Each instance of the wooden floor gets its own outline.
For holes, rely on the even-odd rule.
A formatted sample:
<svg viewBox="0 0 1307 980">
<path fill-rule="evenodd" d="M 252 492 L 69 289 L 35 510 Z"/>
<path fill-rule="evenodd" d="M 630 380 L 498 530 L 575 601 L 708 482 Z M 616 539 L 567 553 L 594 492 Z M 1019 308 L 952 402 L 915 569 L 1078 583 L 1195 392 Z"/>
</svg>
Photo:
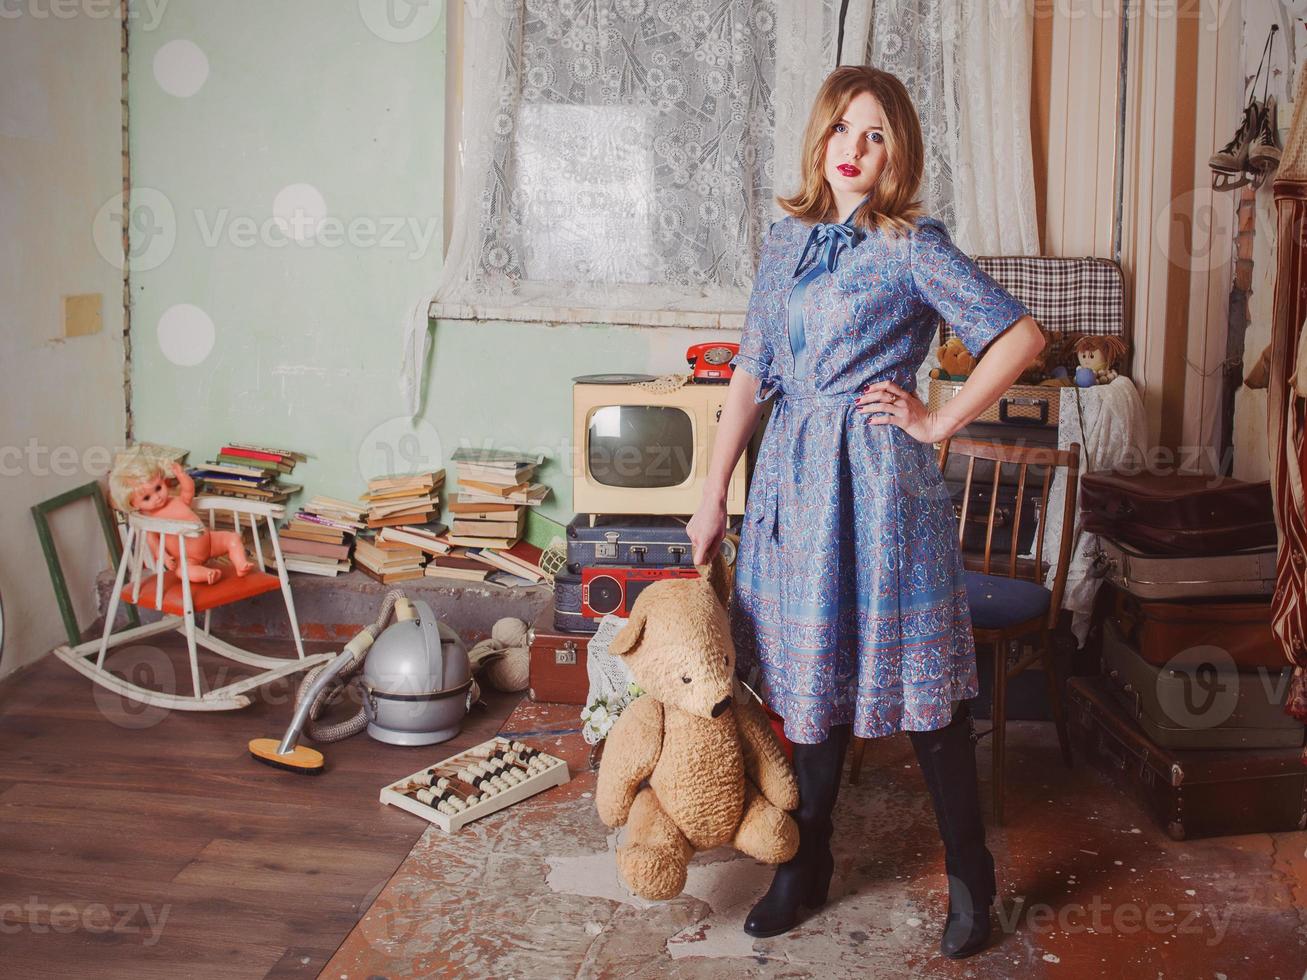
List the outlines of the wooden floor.
<svg viewBox="0 0 1307 980">
<path fill-rule="evenodd" d="M 316 778 L 288 773 L 255 763 L 246 752 L 250 737 L 280 737 L 288 721 L 294 686 L 270 687 L 243 711 L 207 714 L 144 709 L 102 691 L 51 656 L 0 684 L 0 972 L 10 977 L 315 977 L 402 862 L 428 824 L 377 801 L 381 785 L 494 734 L 522 696 L 488 693 L 458 739 L 439 746 L 411 749 L 379 744 L 363 735 L 324 748 L 329 768 Z M 181 638 L 120 651 L 122 667 L 139 678 L 175 676 L 190 690 Z M 281 648 L 247 646 L 283 656 Z M 212 678 L 222 664 L 207 663 Z"/>
</svg>

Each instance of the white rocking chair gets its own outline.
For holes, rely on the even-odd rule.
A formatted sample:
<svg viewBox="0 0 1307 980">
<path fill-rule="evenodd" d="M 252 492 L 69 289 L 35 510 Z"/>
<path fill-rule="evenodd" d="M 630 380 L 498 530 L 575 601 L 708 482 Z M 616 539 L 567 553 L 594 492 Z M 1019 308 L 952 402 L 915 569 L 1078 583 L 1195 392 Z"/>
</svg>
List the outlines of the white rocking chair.
<svg viewBox="0 0 1307 980">
<path fill-rule="evenodd" d="M 182 538 L 194 536 L 205 530 L 201 524 L 128 514 L 128 529 L 106 615 L 102 638 L 55 648 L 55 655 L 96 683 L 122 696 L 147 705 L 174 709 L 213 711 L 243 708 L 251 702 L 245 693 L 271 681 L 305 670 L 331 658 L 333 653 L 305 656 L 290 587 L 275 524 L 285 511 L 280 505 L 208 494 L 196 497 L 191 505 L 197 512 L 208 511 L 211 529 L 218 511 L 230 512 L 239 533 L 245 516 L 253 532 L 256 568 L 239 577 L 229 565 L 221 566 L 222 577 L 213 584 L 190 583 Z M 296 659 L 269 657 L 246 651 L 214 637 L 208 629 L 212 609 L 281 588 L 297 653 Z M 189 696 L 149 689 L 130 682 L 104 668 L 108 649 L 174 630 L 184 633 L 187 641 L 193 693 Z M 197 644 L 236 663 L 263 669 L 259 673 L 204 692 L 197 657 Z M 112 633 L 120 601 L 162 613 L 160 621 Z M 177 536 L 179 561 L 176 573 L 164 570 L 163 557 L 167 535 Z M 258 520 L 266 520 L 277 574 L 267 572 Z M 147 542 L 150 531 L 158 535 L 158 554 L 151 554 Z M 196 612 L 204 612 L 203 628 L 196 629 Z M 142 569 L 154 574 L 142 583 Z M 131 583 L 125 586 L 130 565 Z"/>
</svg>

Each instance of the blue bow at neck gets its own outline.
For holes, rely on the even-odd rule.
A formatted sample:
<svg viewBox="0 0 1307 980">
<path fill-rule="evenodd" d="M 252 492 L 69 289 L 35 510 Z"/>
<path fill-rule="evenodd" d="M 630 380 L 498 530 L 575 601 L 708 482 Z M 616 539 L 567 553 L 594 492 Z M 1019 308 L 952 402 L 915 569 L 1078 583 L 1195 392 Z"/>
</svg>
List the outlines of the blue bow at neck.
<svg viewBox="0 0 1307 980">
<path fill-rule="evenodd" d="M 833 273 L 836 269 L 839 256 L 844 249 L 855 247 L 865 236 L 865 232 L 861 229 L 845 223 L 817 223 L 812 229 L 794 271 L 793 275 L 798 276 L 810 253 L 816 251 L 818 255 L 817 263 L 824 266 L 827 271 Z"/>
</svg>

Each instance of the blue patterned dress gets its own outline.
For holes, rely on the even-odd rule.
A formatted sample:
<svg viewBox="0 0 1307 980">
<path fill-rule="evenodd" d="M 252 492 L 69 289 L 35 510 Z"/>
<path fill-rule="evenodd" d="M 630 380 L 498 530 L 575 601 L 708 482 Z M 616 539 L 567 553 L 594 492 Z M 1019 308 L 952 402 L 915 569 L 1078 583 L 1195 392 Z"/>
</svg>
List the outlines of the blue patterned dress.
<svg viewBox="0 0 1307 980">
<path fill-rule="evenodd" d="M 906 237 L 878 230 L 867 235 L 847 222 L 810 225 L 790 215 L 772 224 L 763 244 L 738 355 L 731 363 L 760 379 L 757 401 L 776 398 L 750 486 L 737 560 L 732 628 L 739 672 L 785 720 L 786 737 L 800 743 L 821 742 L 833 724 L 852 723 L 854 734 L 864 737 L 941 728 L 951 719 L 953 701 L 978 694 L 975 652 L 952 506 L 936 461 L 936 450 L 893 425 L 872 425 L 854 403 L 864 385 L 887 378 L 909 391 L 934 339 L 938 313 L 973 354 L 1029 311 L 953 244 L 945 227 L 935 218 L 920 218 Z"/>
</svg>

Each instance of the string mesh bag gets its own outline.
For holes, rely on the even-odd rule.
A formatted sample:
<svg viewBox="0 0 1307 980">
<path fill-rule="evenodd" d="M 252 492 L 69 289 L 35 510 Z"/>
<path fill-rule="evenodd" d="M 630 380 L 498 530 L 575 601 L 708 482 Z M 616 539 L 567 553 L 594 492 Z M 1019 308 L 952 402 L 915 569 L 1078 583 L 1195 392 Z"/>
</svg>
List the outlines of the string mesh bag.
<svg viewBox="0 0 1307 980">
<path fill-rule="evenodd" d="M 636 387 L 658 394 L 667 394 L 678 390 L 690 381 L 692 375 L 688 373 L 672 373 L 648 381 L 636 382 Z"/>
</svg>

